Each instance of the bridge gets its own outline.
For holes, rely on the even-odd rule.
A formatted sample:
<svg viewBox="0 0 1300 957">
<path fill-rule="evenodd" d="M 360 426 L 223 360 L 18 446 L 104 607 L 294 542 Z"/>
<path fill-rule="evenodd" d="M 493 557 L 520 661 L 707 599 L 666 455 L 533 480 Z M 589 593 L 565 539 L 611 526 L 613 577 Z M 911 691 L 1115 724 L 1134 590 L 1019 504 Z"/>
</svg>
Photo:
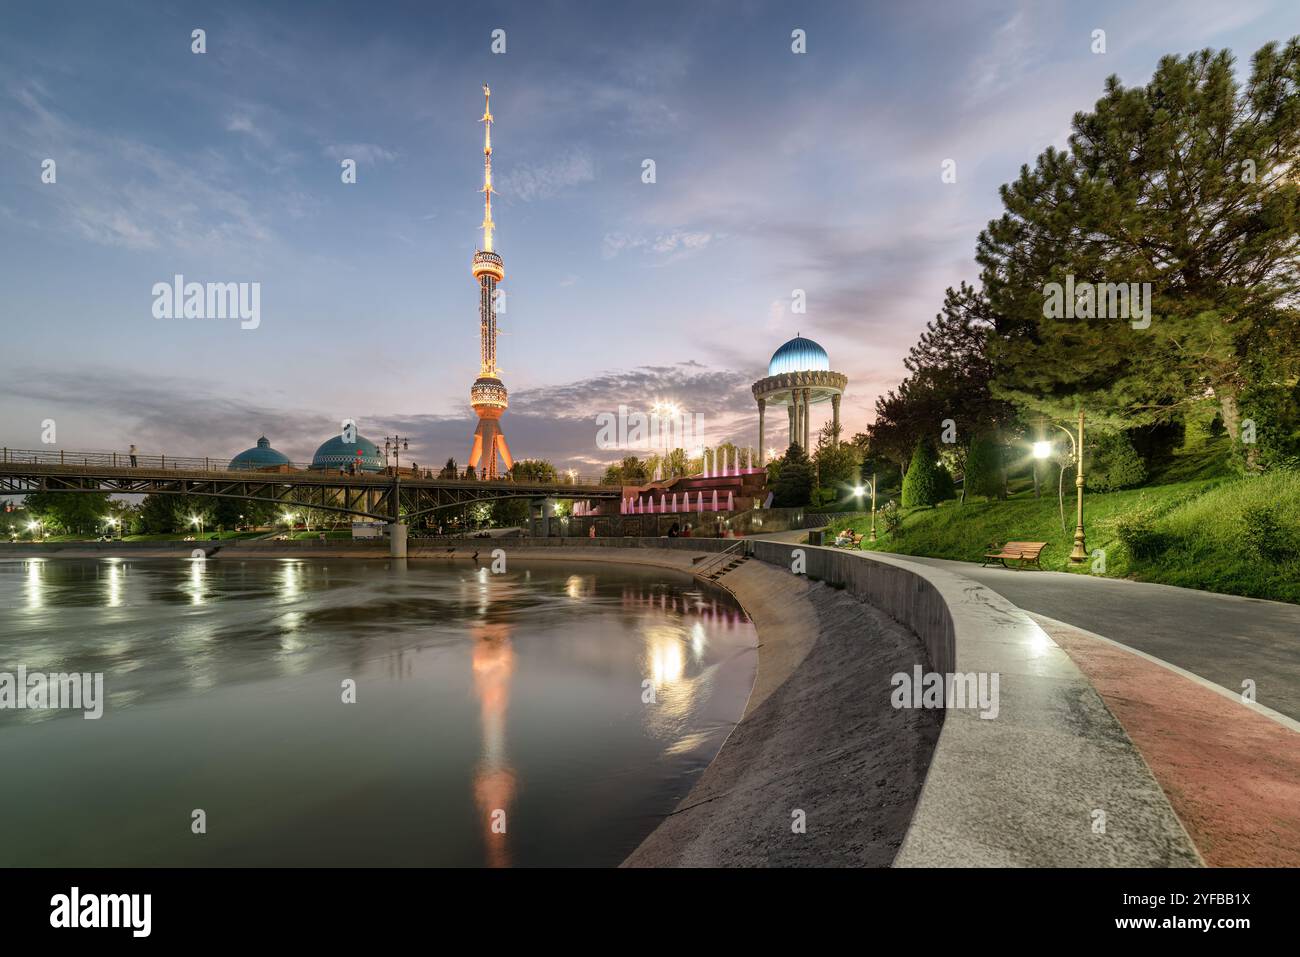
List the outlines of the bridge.
<svg viewBox="0 0 1300 957">
<path fill-rule="evenodd" d="M 521 498 L 541 502 L 557 498 L 619 501 L 622 487 L 575 480 L 568 483 L 546 483 L 508 479 L 424 478 L 408 469 L 353 474 L 288 465 L 277 470 L 231 469 L 227 458 L 130 455 L 126 453 L 55 450 L 18 450 L 0 449 L 0 495 L 45 492 L 95 492 L 205 496 L 311 508 L 395 523 L 409 521 L 445 507 Z"/>
</svg>

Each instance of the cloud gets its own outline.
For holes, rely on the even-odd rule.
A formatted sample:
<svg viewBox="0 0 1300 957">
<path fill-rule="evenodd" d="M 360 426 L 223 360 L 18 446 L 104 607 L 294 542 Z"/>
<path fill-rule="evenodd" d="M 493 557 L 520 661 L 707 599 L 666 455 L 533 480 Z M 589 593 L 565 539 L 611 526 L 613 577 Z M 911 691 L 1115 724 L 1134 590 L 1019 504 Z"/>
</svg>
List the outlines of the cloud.
<svg viewBox="0 0 1300 957">
<path fill-rule="evenodd" d="M 346 159 L 352 159 L 363 165 L 376 165 L 383 162 L 392 162 L 397 159 L 398 154 L 377 144 L 367 143 L 351 143 L 347 144 L 330 144 L 325 147 L 324 154 L 328 157 L 340 162 Z"/>
<path fill-rule="evenodd" d="M 0 393 L 9 414 L 0 424 L 0 443 L 12 448 L 38 448 L 39 434 L 23 432 L 18 423 L 55 419 L 60 428 L 60 446 L 90 450 L 124 449 L 133 442 L 147 454 L 227 458 L 252 445 L 262 433 L 294 462 L 308 462 L 317 445 L 336 432 L 340 424 L 319 412 L 303 409 L 277 392 L 248 395 L 231 394 L 220 381 L 152 375 L 146 379 L 127 372 L 87 367 L 58 370 L 22 368 L 0 382 Z M 595 472 L 626 453 L 597 448 L 597 413 L 647 410 L 658 399 L 675 401 L 687 412 L 702 415 L 707 442 L 752 441 L 757 412 L 749 387 L 756 373 L 708 368 L 690 359 L 679 363 L 605 372 L 586 379 L 512 392 L 510 409 L 502 423 L 515 458 L 546 458 L 560 467 Z M 395 432 L 410 437 L 409 461 L 440 468 L 449 456 L 464 466 L 476 421 L 469 409 L 453 415 L 370 413 L 355 416 L 360 432 L 371 439 Z"/>
<path fill-rule="evenodd" d="M 613 259 L 626 250 L 640 249 L 663 255 L 668 255 L 668 261 L 673 261 L 681 256 L 706 247 L 715 238 L 713 233 L 695 230 L 675 230 L 670 232 L 653 235 L 634 235 L 619 232 L 607 233 L 602 239 L 602 259 Z"/>
<path fill-rule="evenodd" d="M 174 154 L 118 133 L 100 133 L 70 122 L 47 103 L 48 95 L 38 83 L 27 83 L 10 91 L 9 101 L 0 101 L 0 123 L 11 131 L 9 146 L 32 157 L 55 157 L 59 172 L 58 187 L 41 194 L 54 213 L 44 219 L 56 230 L 69 231 L 93 243 L 135 250 L 160 248 L 213 255 L 224 252 L 242 255 L 273 240 L 268 203 L 253 200 L 222 158 L 210 152 Z"/>
<path fill-rule="evenodd" d="M 595 165 L 590 155 L 583 151 L 574 150 L 542 164 L 513 167 L 497 180 L 496 187 L 503 197 L 514 198 L 527 202 L 550 198 L 565 189 L 593 181 L 595 177 Z"/>
</svg>

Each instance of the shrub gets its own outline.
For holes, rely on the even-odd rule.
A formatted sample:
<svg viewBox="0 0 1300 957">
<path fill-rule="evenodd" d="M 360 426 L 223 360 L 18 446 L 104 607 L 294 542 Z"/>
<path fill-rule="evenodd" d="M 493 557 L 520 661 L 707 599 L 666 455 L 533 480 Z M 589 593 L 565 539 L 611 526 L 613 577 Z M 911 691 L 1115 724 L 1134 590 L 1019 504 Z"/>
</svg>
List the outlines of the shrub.
<svg viewBox="0 0 1300 957">
<path fill-rule="evenodd" d="M 883 525 L 886 533 L 892 535 L 897 532 L 901 525 L 902 517 L 897 501 L 891 500 L 882 507 L 878 509 L 877 516 Z"/>
<path fill-rule="evenodd" d="M 944 498 L 944 478 L 951 490 L 951 478 L 938 462 L 936 453 L 929 441 L 922 439 L 917 445 L 903 481 L 902 492 L 902 505 L 906 507 L 933 506 Z"/>
<path fill-rule="evenodd" d="M 1091 474 L 1084 475 L 1090 488 L 1100 492 L 1109 492 L 1141 484 L 1147 478 L 1147 470 L 1144 462 L 1126 432 L 1119 432 L 1103 435 L 1091 456 L 1092 460 Z"/>
<path fill-rule="evenodd" d="M 838 493 L 835 488 L 827 487 L 821 487 L 813 490 L 811 499 L 811 503 L 813 507 L 819 508 L 833 504 L 838 500 Z"/>
<path fill-rule="evenodd" d="M 1277 563 L 1291 558 L 1295 550 L 1286 531 L 1279 522 L 1274 507 L 1267 505 L 1250 505 L 1243 510 L 1241 521 L 1245 545 L 1255 557 L 1270 562 Z"/>
<path fill-rule="evenodd" d="M 1148 508 L 1125 514 L 1117 520 L 1115 525 L 1117 537 L 1133 560 L 1142 562 L 1154 560 L 1169 547 L 1171 536 L 1156 529 L 1154 511 Z"/>
<path fill-rule="evenodd" d="M 989 500 L 1002 497 L 1003 489 L 1001 470 L 1001 449 L 992 436 L 984 435 L 976 438 L 972 444 L 966 463 L 964 485 L 967 495 L 983 495 Z"/>
</svg>

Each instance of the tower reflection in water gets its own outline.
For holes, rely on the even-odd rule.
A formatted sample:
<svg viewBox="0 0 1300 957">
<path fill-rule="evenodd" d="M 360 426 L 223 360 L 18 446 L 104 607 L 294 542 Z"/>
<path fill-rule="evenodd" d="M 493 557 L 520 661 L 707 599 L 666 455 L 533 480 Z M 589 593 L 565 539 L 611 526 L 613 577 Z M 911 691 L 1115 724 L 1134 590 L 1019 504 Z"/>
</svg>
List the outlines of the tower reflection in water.
<svg viewBox="0 0 1300 957">
<path fill-rule="evenodd" d="M 490 867 L 505 867 L 510 865 L 508 838 L 508 819 L 516 788 L 516 775 L 509 762 L 506 745 L 506 725 L 511 679 L 516 663 L 511 643 L 509 626 L 503 623 L 476 623 L 473 629 L 475 643 L 472 658 L 475 692 L 479 700 L 482 741 L 482 753 L 474 775 L 474 793 L 483 826 L 487 863 Z"/>
</svg>

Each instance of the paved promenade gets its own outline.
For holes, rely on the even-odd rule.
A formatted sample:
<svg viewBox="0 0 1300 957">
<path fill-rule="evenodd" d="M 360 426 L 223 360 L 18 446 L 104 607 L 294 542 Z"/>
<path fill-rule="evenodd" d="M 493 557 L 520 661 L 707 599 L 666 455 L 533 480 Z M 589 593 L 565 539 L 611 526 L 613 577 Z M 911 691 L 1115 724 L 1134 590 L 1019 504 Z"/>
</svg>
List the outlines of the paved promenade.
<svg viewBox="0 0 1300 957">
<path fill-rule="evenodd" d="M 1168 662 L 1239 695 L 1246 680 L 1254 680 L 1257 703 L 1300 721 L 1300 605 L 1237 597 L 1177 587 L 1070 573 L 980 567 L 973 563 L 895 554 L 897 558 L 945 569 L 988 586 L 1022 609 L 1078 626 Z"/>
</svg>

